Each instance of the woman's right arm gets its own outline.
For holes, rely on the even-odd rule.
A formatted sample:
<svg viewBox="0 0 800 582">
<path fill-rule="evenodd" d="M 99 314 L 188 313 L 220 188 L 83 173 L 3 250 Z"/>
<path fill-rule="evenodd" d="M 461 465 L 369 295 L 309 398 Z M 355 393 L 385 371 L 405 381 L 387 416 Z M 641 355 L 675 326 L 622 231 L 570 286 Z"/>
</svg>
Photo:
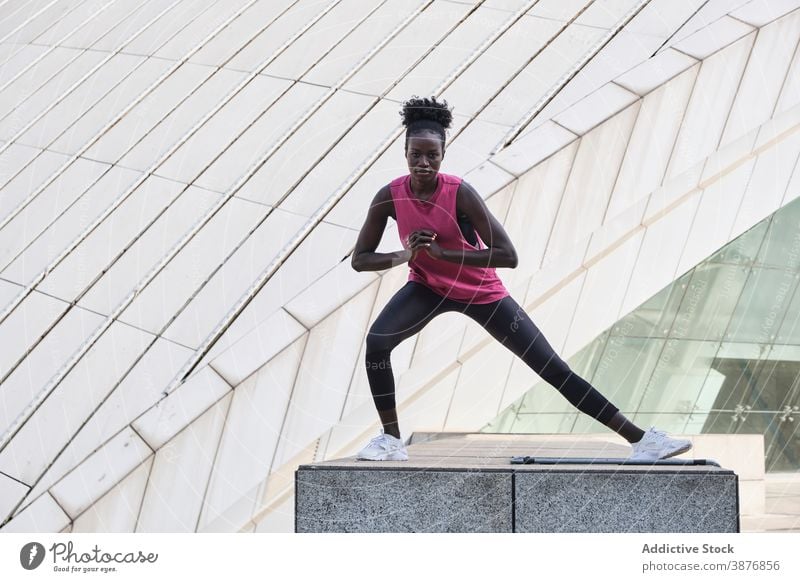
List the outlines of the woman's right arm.
<svg viewBox="0 0 800 582">
<path fill-rule="evenodd" d="M 365 221 L 360 231 L 351 259 L 351 266 L 357 271 L 375 271 L 387 269 L 409 261 L 415 253 L 408 249 L 387 253 L 376 253 L 375 250 L 380 242 L 393 206 L 390 188 L 388 185 L 380 189 L 372 201 Z"/>
</svg>

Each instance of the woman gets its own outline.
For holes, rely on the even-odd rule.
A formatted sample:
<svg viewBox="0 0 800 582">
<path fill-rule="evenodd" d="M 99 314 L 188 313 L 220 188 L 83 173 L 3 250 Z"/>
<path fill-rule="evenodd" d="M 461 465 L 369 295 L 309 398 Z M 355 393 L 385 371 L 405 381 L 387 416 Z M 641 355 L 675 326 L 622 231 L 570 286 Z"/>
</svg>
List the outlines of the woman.
<svg viewBox="0 0 800 582">
<path fill-rule="evenodd" d="M 358 271 L 381 270 L 408 262 L 410 279 L 387 304 L 372 325 L 366 339 L 366 371 L 373 399 L 384 429 L 357 454 L 357 460 L 407 460 L 408 456 L 400 433 L 396 411 L 394 379 L 389 354 L 400 342 L 417 333 L 438 314 L 459 310 L 476 321 L 520 358 L 542 378 L 556 388 L 576 407 L 618 433 L 633 445 L 632 460 L 657 460 L 679 454 L 692 448 L 690 441 L 671 438 L 652 427 L 646 432 L 637 427 L 585 380 L 576 375 L 556 353 L 525 312 L 510 295 L 494 270 L 498 267 L 516 268 L 518 260 L 515 249 L 506 232 L 471 186 L 457 177 L 438 172 L 445 153 L 445 130 L 451 125 L 452 115 L 447 103 L 415 97 L 404 103 L 401 113 L 406 130 L 405 151 L 409 174 L 395 179 L 379 191 L 372 202 L 352 255 L 352 267 Z M 396 219 L 404 250 L 388 253 L 375 253 L 389 217 Z"/>
</svg>

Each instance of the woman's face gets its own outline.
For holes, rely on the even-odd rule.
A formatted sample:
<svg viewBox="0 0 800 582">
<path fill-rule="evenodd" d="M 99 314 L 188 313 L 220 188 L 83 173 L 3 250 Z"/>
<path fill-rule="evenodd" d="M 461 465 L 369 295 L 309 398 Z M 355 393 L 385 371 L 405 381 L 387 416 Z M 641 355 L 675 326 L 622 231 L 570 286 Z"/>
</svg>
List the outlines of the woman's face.
<svg viewBox="0 0 800 582">
<path fill-rule="evenodd" d="M 426 181 L 435 177 L 439 170 L 444 154 L 440 137 L 434 132 L 428 131 L 408 137 L 406 153 L 406 159 L 410 173 L 418 179 L 422 181 Z"/>
</svg>

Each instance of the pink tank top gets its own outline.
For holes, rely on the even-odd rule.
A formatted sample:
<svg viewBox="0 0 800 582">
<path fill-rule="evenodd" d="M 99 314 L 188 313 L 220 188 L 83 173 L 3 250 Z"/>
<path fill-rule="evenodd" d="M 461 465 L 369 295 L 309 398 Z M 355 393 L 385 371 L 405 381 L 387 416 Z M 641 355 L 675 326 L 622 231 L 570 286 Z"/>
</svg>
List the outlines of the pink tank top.
<svg viewBox="0 0 800 582">
<path fill-rule="evenodd" d="M 439 172 L 437 189 L 429 200 L 424 201 L 415 196 L 410 188 L 410 175 L 396 178 L 390 184 L 397 220 L 399 235 L 403 241 L 413 231 L 426 228 L 437 233 L 436 241 L 444 249 L 478 250 L 487 248 L 478 235 L 476 245 L 472 245 L 464 237 L 458 223 L 456 209 L 456 195 L 462 178 Z M 415 281 L 425 285 L 440 295 L 461 302 L 481 304 L 497 301 L 510 294 L 492 268 L 477 267 L 433 258 L 423 249 L 409 263 L 409 281 Z"/>
</svg>

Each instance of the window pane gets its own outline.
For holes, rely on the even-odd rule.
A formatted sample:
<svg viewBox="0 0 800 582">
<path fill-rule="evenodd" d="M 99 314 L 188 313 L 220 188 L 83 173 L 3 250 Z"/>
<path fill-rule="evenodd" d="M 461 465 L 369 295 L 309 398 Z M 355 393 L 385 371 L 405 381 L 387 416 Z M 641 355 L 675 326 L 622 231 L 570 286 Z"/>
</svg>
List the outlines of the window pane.
<svg viewBox="0 0 800 582">
<path fill-rule="evenodd" d="M 794 295 L 791 300 L 780 327 L 775 342 L 781 344 L 785 344 L 800 345 L 800 295 L 796 287 Z"/>
<path fill-rule="evenodd" d="M 765 436 L 765 468 L 767 472 L 782 471 L 797 471 L 800 467 L 800 431 L 796 430 L 800 420 L 800 414 L 795 412 L 791 414 L 780 413 L 770 416 L 764 432 Z"/>
<path fill-rule="evenodd" d="M 787 268 L 793 271 L 797 270 L 800 263 L 800 199 L 796 199 L 773 216 L 768 228 L 765 239 L 755 264 L 782 268 Z"/>
<path fill-rule="evenodd" d="M 707 262 L 743 265 L 751 265 L 758 255 L 760 248 L 765 236 L 768 226 L 769 220 L 765 219 L 723 247 L 709 258 Z"/>
<path fill-rule="evenodd" d="M 725 339 L 731 341 L 765 343 L 774 341 L 798 282 L 794 272 L 770 268 L 753 268 L 746 282 L 731 320 Z"/>
<path fill-rule="evenodd" d="M 660 412 L 684 414 L 688 418 L 689 413 L 693 412 L 705 385 L 711 364 L 716 356 L 720 346 L 719 342 L 681 340 L 669 339 L 660 354 L 651 378 L 638 409 L 643 412 Z"/>
<path fill-rule="evenodd" d="M 666 337 L 677 313 L 680 304 L 691 279 L 692 271 L 689 271 L 643 304 L 621 319 L 612 329 L 612 334 L 643 337 Z"/>
<path fill-rule="evenodd" d="M 721 340 L 740 295 L 748 274 L 749 268 L 740 266 L 714 263 L 705 263 L 696 267 L 670 332 L 670 337 L 675 338 L 710 340 Z"/>
<path fill-rule="evenodd" d="M 601 358 L 591 382 L 593 386 L 618 408 L 623 411 L 635 410 L 651 377 L 665 342 L 664 340 L 632 337 L 611 336 L 607 344 L 606 350 Z"/>
</svg>

